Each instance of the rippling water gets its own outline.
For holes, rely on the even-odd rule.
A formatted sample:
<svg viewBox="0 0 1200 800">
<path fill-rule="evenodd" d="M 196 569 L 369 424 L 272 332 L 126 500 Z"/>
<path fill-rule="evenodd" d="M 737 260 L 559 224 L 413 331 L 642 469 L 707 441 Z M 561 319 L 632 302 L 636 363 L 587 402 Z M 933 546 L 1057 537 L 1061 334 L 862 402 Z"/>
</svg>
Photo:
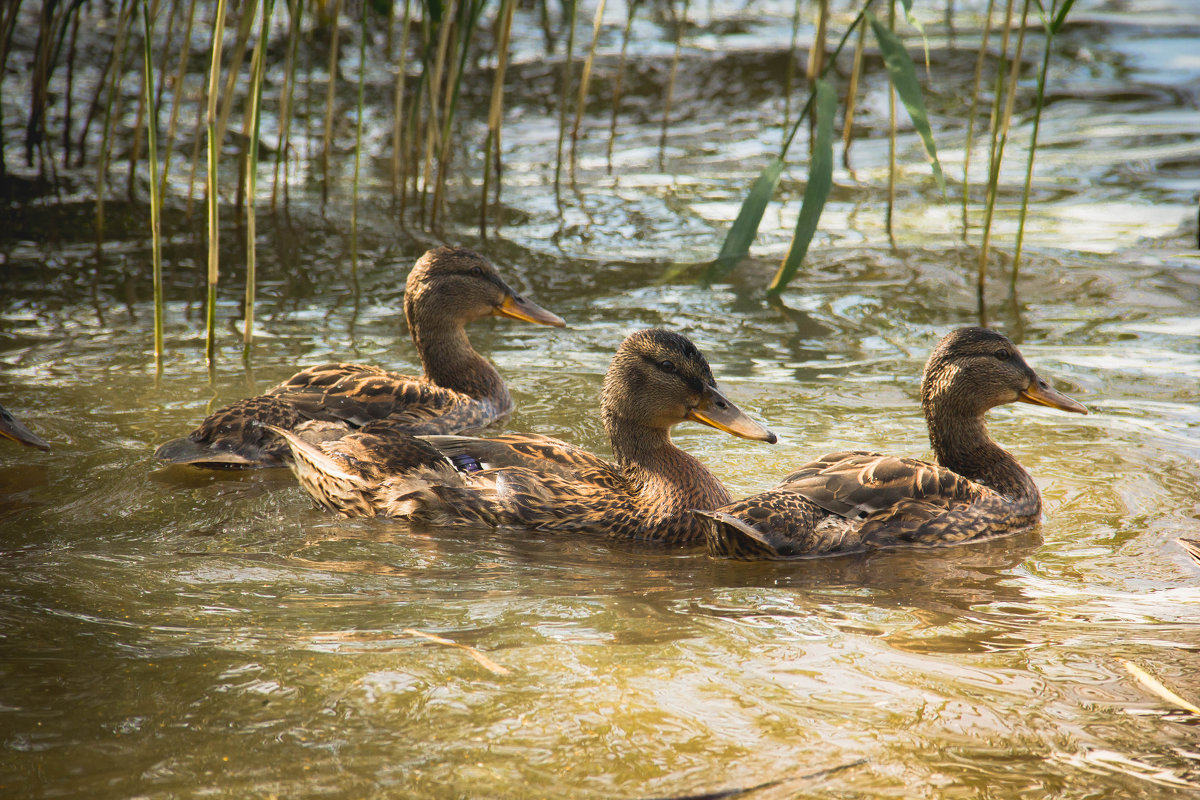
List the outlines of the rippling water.
<svg viewBox="0 0 1200 800">
<path fill-rule="evenodd" d="M 210 384 L 197 334 L 203 293 L 175 272 L 164 374 L 153 374 L 142 239 L 113 242 L 92 295 L 89 242 L 7 242 L 0 328 L 1 401 L 54 444 L 52 453 L 0 448 L 0 795 L 61 797 L 668 797 L 782 780 L 754 797 L 1185 797 L 1200 788 L 1199 718 L 1156 694 L 1129 664 L 1196 704 L 1200 699 L 1200 570 L 1172 540 L 1200 536 L 1200 278 L 1195 252 L 1199 64 L 1190 54 L 1200 29 L 1195 13 L 1142 17 L 1086 7 L 1056 68 L 1063 97 L 1049 107 L 1031 241 L 1016 300 L 1006 299 L 1006 270 L 990 275 L 992 323 L 1013 335 L 1038 372 L 1093 411 L 1084 418 L 1026 405 L 993 411 L 990 429 L 1033 473 L 1045 496 L 1045 524 L 1035 533 L 971 546 L 781 563 L 735 563 L 578 537 L 414 528 L 399 522 L 336 519 L 314 508 L 286 473 L 208 476 L 161 472 L 149 457 L 158 443 L 189 430 L 211 407 L 271 386 L 301 365 L 336 357 L 419 370 L 400 317 L 402 276 L 425 244 L 393 232 L 383 210 L 364 210 L 357 293 L 347 275 L 346 231 L 302 209 L 299 223 L 264 222 L 268 267 L 252 373 L 241 368 L 237 336 L 227 334 Z M 560 227 L 544 179 L 553 144 L 533 122 L 508 133 L 507 223 L 487 250 L 521 289 L 569 321 L 563 331 L 486 320 L 470 329 L 474 343 L 500 366 L 520 407 L 508 427 L 539 431 L 608 452 L 595 404 L 607 359 L 626 332 L 652 324 L 678 328 L 698 342 L 730 396 L 783 437 L 773 448 L 686 424 L 675 436 L 740 494 L 763 489 L 803 460 L 849 446 L 920 456 L 929 452 L 917 396 L 926 353 L 949 328 L 975 321 L 972 251 L 956 243 L 957 208 L 939 204 L 914 165 L 894 248 L 886 246 L 877 181 L 885 148 L 860 141 L 854 173 L 840 172 L 822 236 L 780 308 L 761 299 L 794 222 L 795 203 L 769 211 L 755 256 L 728 283 L 707 289 L 664 273 L 710 256 L 747 183 L 775 145 L 778 107 L 753 94 L 742 116 L 718 121 L 703 107 L 673 132 L 667 173 L 658 172 L 656 117 L 623 125 L 617 178 L 605 177 L 602 134 L 595 133 Z M 203 263 L 203 250 L 184 236 L 172 244 L 170 264 Z M 236 319 L 237 286 L 229 286 L 220 319 Z M 963 155 L 944 144 L 948 172 Z"/>
</svg>

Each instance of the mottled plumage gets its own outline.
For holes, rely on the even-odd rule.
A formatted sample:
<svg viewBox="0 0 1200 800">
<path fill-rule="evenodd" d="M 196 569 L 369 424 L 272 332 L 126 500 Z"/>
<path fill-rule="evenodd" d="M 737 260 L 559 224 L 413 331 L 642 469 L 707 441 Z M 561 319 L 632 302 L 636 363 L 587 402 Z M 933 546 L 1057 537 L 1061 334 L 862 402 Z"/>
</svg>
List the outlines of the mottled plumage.
<svg viewBox="0 0 1200 800">
<path fill-rule="evenodd" d="M 1056 391 L 1036 375 L 1006 336 L 981 328 L 963 328 L 944 337 L 926 363 L 921 398 L 937 463 L 860 451 L 830 453 L 802 467 L 771 490 L 713 510 L 696 512 L 705 522 L 709 552 L 716 557 L 758 559 L 812 556 L 905 545 L 941 545 L 1017 532 L 1039 523 L 1041 497 L 1030 475 L 988 436 L 983 414 L 993 406 L 1020 401 L 1086 414 L 1086 408 Z"/>
<path fill-rule="evenodd" d="M 23 445 L 34 447 L 43 450 L 50 450 L 50 444 L 36 434 L 0 405 L 0 438 L 6 438 Z"/>
<path fill-rule="evenodd" d="M 415 265 L 406 282 L 405 311 L 409 329 L 426 374 L 418 377 L 394 373 L 372 366 L 331 362 L 305 369 L 262 395 L 237 401 L 215 412 L 187 437 L 164 443 L 154 455 L 163 461 L 210 468 L 239 468 L 284 465 L 288 446 L 258 423 L 292 431 L 310 419 L 343 423 L 345 433 L 379 420 L 388 420 L 413 434 L 450 433 L 483 427 L 511 412 L 513 404 L 506 386 L 494 367 L 471 347 L 463 326 L 481 317 L 493 315 L 561 327 L 562 319 L 513 293 L 486 259 L 470 250 L 443 247 L 427 252 Z"/>
<path fill-rule="evenodd" d="M 606 375 L 601 404 L 603 420 L 614 450 L 615 464 L 560 440 L 534 434 L 511 434 L 485 439 L 462 436 L 430 436 L 415 440 L 393 429 L 368 441 L 353 437 L 355 450 L 309 444 L 296 435 L 284 435 L 295 454 L 293 468 L 302 484 L 322 505 L 348 515 L 376 515 L 410 518 L 441 525 L 473 524 L 516 527 L 546 531 L 587 531 L 623 538 L 678 543 L 701 543 L 701 525 L 689 510 L 715 507 L 730 501 L 722 483 L 696 459 L 670 443 L 670 427 L 690 419 L 745 438 L 774 442 L 774 435 L 750 419 L 719 393 L 707 361 L 685 336 L 661 330 L 648 330 L 631 335 L 621 344 Z"/>
</svg>

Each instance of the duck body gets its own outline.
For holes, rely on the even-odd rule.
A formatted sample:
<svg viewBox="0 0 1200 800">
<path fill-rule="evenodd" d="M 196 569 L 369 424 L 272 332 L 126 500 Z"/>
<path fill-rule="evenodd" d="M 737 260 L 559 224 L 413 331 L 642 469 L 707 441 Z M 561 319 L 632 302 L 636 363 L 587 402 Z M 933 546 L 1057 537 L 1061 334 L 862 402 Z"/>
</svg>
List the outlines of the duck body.
<svg viewBox="0 0 1200 800">
<path fill-rule="evenodd" d="M 511 291 L 487 260 L 470 250 L 444 247 L 429 251 L 415 265 L 406 283 L 405 310 L 411 334 L 426 374 L 419 376 L 403 375 L 367 365 L 332 362 L 302 370 L 263 395 L 240 400 L 215 411 L 188 436 L 165 443 L 156 451 L 156 459 L 206 468 L 237 468 L 285 466 L 290 453 L 285 442 L 264 426 L 292 431 L 305 437 L 307 422 L 338 423 L 344 435 L 382 419 L 414 434 L 449 433 L 485 427 L 513 411 L 513 400 L 495 367 L 471 347 L 464 326 L 475 319 L 491 315 L 561 327 L 563 320 Z M 331 429 L 323 424 L 316 439 L 328 440 Z"/>
<path fill-rule="evenodd" d="M 370 507 L 369 515 L 400 517 L 437 525 L 479 525 L 559 532 L 584 531 L 620 538 L 678 544 L 702 542 L 702 524 L 690 511 L 729 503 L 729 494 L 717 478 L 696 459 L 672 444 L 669 431 L 674 424 L 690 419 L 741 437 L 773 442 L 776 437 L 748 417 L 719 393 L 707 362 L 690 341 L 678 334 L 656 329 L 633 334 L 622 343 L 605 378 L 600 411 L 614 451 L 613 462 L 557 439 L 533 434 L 512 434 L 489 438 L 444 435 L 421 437 L 414 446 L 402 432 L 391 431 L 386 446 L 368 456 L 369 470 L 350 464 L 346 448 L 313 446 L 294 435 L 284 437 L 294 452 L 294 469 L 302 484 L 322 505 L 348 515 L 360 514 L 363 501 Z M 355 502 L 346 504 L 344 483 L 351 477 L 358 478 Z M 373 467 L 389 458 L 402 468 L 382 474 Z M 321 463 L 316 450 L 329 459 Z"/>
<path fill-rule="evenodd" d="M 1041 496 L 1030 474 L 988 435 L 983 414 L 993 406 L 1020 401 L 1086 414 L 1086 408 L 1053 389 L 1032 370 L 1008 338 L 982 328 L 964 328 L 947 335 L 929 357 L 922 386 L 922 402 L 936 461 L 932 462 L 862 451 L 833 452 L 805 465 L 768 491 L 710 511 L 701 510 L 709 552 L 712 556 L 752 560 L 827 555 L 890 547 L 945 545 L 1015 533 L 1040 523 Z"/>
</svg>

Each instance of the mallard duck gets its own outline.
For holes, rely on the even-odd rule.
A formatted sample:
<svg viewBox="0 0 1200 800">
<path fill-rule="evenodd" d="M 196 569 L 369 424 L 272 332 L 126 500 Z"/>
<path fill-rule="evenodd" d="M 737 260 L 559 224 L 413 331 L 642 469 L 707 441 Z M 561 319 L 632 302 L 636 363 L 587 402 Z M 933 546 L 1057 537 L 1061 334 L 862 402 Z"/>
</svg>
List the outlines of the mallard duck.
<svg viewBox="0 0 1200 800">
<path fill-rule="evenodd" d="M 0 438 L 6 438 L 23 445 L 34 447 L 46 451 L 51 449 L 50 444 L 33 432 L 0 405 Z"/>
<path fill-rule="evenodd" d="M 1085 407 L 1057 391 L 1035 373 L 1009 339 L 991 330 L 973 327 L 956 330 L 942 339 L 927 361 L 922 382 L 922 405 L 936 462 L 857 451 L 831 453 L 803 466 L 771 490 L 713 510 L 696 511 L 703 521 L 710 555 L 742 559 L 780 558 L 832 554 L 892 546 L 947 544 L 1017 532 L 1039 523 L 1041 498 L 1030 474 L 988 435 L 984 415 L 992 407 L 1018 401 L 1086 414 Z"/>
<path fill-rule="evenodd" d="M 404 303 L 409 329 L 425 372 L 422 378 L 394 373 L 372 366 L 332 362 L 305 369 L 262 395 L 240 400 L 213 413 L 188 436 L 162 444 L 154 454 L 159 460 L 209 468 L 236 468 L 284 466 L 288 447 L 256 422 L 294 431 L 312 420 L 333 423 L 343 433 L 384 418 L 413 433 L 453 433 L 485 426 L 510 413 L 514 404 L 504 382 L 492 364 L 471 347 L 464 325 L 486 316 L 499 316 L 538 324 L 562 326 L 564 320 L 515 293 L 485 258 L 469 249 L 442 247 L 424 253 L 407 278 Z M 322 426 L 319 436 L 332 436 L 328 426 Z"/>
<path fill-rule="evenodd" d="M 511 434 L 488 438 L 443 435 L 414 438 L 383 423 L 333 442 L 313 443 L 280 428 L 294 455 L 293 469 L 305 489 L 323 506 L 347 515 L 402 517 L 439 525 L 509 526 L 547 531 L 590 531 L 621 538 L 672 543 L 702 544 L 702 525 L 690 509 L 719 507 L 731 500 L 726 488 L 705 466 L 671 442 L 670 428 L 689 419 L 743 438 L 775 443 L 775 435 L 754 421 L 723 396 L 703 355 L 685 336 L 655 328 L 632 334 L 621 343 L 606 374 L 601 397 L 601 416 L 612 445 L 615 464 L 560 440 L 534 434 Z"/>
</svg>

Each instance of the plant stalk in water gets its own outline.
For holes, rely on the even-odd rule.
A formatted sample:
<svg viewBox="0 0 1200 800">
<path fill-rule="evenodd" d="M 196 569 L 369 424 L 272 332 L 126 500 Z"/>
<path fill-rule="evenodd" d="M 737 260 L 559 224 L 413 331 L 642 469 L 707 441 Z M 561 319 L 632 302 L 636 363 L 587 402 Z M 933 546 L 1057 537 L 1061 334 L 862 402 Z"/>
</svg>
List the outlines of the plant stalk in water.
<svg viewBox="0 0 1200 800">
<path fill-rule="evenodd" d="M 214 362 L 215 350 L 215 313 L 219 263 L 218 174 L 218 157 L 220 146 L 217 134 L 217 97 L 219 85 L 221 51 L 226 13 L 226 0 L 219 0 L 214 20 L 213 39 L 209 76 L 206 118 L 208 166 L 207 173 L 207 210 L 208 244 L 206 322 L 206 359 L 211 369 Z"/>
<path fill-rule="evenodd" d="M 142 0 L 141 5 L 143 32 L 144 82 L 146 113 L 152 245 L 153 296 L 154 306 L 154 348 L 156 367 L 161 373 L 164 346 L 162 268 L 161 255 L 161 206 L 162 200 L 158 176 L 157 131 L 158 115 L 153 89 L 152 38 L 149 0 Z"/>
</svg>

